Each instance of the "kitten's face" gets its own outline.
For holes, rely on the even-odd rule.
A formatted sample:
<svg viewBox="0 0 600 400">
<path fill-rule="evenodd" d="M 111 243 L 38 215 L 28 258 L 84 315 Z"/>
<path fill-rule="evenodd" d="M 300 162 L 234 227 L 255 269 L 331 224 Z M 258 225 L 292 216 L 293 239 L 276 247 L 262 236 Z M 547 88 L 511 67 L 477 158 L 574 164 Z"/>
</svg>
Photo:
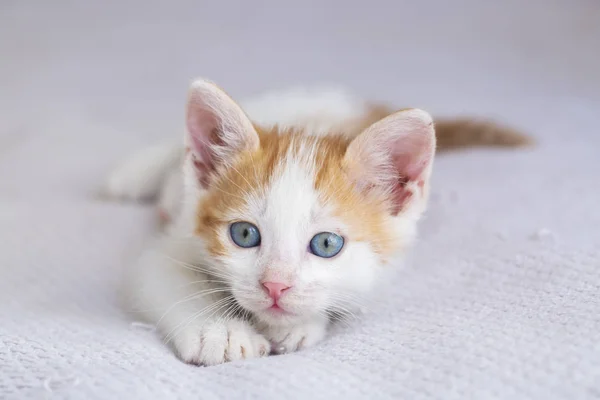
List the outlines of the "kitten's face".
<svg viewBox="0 0 600 400">
<path fill-rule="evenodd" d="M 431 115 L 416 109 L 398 111 L 374 123 L 355 135 L 310 136 L 305 132 L 280 131 L 277 127 L 266 132 L 255 126 L 237 104 L 214 84 L 198 80 L 191 86 L 188 104 L 186 145 L 188 149 L 184 171 L 186 187 L 194 205 L 195 233 L 205 244 L 206 252 L 203 262 L 210 265 L 217 281 L 223 283 L 241 305 L 263 321 L 272 324 L 288 324 L 330 311 L 352 311 L 360 301 L 361 296 L 371 288 L 382 267 L 394 253 L 402 250 L 413 238 L 416 223 L 425 206 L 435 146 L 435 137 Z"/>
<path fill-rule="evenodd" d="M 382 265 L 398 245 L 388 205 L 383 198 L 361 194 L 346 175 L 343 164 L 343 157 L 348 144 L 344 139 L 335 137 L 317 138 L 291 134 L 262 133 L 260 150 L 245 153 L 210 184 L 198 207 L 197 233 L 206 243 L 215 273 L 225 279 L 238 303 L 262 320 L 271 324 L 290 323 L 332 310 L 340 312 L 350 311 L 361 303 L 361 298 L 373 285 Z M 289 286 L 276 301 L 268 293 L 265 282 L 277 282 Z"/>
</svg>

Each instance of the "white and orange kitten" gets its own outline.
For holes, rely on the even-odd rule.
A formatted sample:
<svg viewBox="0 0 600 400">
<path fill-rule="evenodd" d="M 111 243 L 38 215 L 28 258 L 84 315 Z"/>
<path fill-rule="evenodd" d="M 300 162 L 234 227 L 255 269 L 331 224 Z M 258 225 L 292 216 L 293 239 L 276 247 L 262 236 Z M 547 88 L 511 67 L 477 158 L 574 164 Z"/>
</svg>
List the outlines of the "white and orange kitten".
<svg viewBox="0 0 600 400">
<path fill-rule="evenodd" d="M 352 315 L 390 266 L 414 240 L 417 222 L 426 207 L 436 143 L 433 119 L 425 110 L 409 109 L 393 112 L 385 106 L 370 104 L 337 89 L 297 90 L 268 94 L 240 106 L 213 83 L 200 79 L 191 85 L 187 106 L 187 130 L 183 145 L 149 147 L 116 170 L 109 178 L 106 189 L 110 196 L 135 200 L 158 195 L 161 217 L 169 222 L 160 238 L 153 242 L 129 269 L 127 286 L 132 308 L 140 311 L 185 362 L 208 365 L 306 348 L 324 339 L 332 316 Z M 518 145 L 528 142 L 521 134 L 490 124 L 464 120 L 435 123 L 446 134 L 437 136 L 446 149 L 471 144 Z"/>
</svg>

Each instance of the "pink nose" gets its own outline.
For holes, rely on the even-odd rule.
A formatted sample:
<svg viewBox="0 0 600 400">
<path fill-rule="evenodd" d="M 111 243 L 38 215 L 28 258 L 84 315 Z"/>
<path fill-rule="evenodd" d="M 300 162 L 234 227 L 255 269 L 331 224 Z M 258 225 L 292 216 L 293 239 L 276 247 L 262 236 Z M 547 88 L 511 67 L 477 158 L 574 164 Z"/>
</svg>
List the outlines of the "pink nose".
<svg viewBox="0 0 600 400">
<path fill-rule="evenodd" d="M 281 296 L 284 291 L 290 288 L 291 287 L 283 283 L 277 282 L 263 282 L 262 284 L 267 291 L 269 296 L 275 300 L 278 300 Z"/>
</svg>

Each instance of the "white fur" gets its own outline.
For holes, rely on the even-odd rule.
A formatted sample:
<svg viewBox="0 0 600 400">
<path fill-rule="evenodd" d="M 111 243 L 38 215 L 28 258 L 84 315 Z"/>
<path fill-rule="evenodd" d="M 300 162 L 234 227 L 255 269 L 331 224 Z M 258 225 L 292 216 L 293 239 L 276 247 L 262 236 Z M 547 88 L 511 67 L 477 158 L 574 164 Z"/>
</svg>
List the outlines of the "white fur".
<svg viewBox="0 0 600 400">
<path fill-rule="evenodd" d="M 328 86 L 307 88 L 301 87 L 267 93 L 242 103 L 242 107 L 251 119 L 256 123 L 263 126 L 300 127 L 307 133 L 317 135 L 323 135 L 356 118 L 362 117 L 368 109 L 365 101 L 357 97 L 340 87 Z"/>
<path fill-rule="evenodd" d="M 377 263 L 371 249 L 362 243 L 348 242 L 340 254 L 333 259 L 322 259 L 306 251 L 312 236 L 322 232 L 334 232 L 347 237 L 350 233 L 344 223 L 333 215 L 327 205 L 322 203 L 314 189 L 314 175 L 312 169 L 314 161 L 309 161 L 312 149 L 304 148 L 306 158 L 289 157 L 274 172 L 272 182 L 264 195 L 257 195 L 255 201 L 250 202 L 248 207 L 230 216 L 231 220 L 240 219 L 250 221 L 260 228 L 263 240 L 260 247 L 253 249 L 242 249 L 232 244 L 227 250 L 231 258 L 223 262 L 224 266 L 235 278 L 232 284 L 232 292 L 240 294 L 239 302 L 245 308 L 251 310 L 258 319 L 271 325 L 284 325 L 301 323 L 317 319 L 333 306 L 336 300 L 332 295 L 345 296 L 349 291 L 358 296 L 368 289 L 375 278 Z M 272 304 L 258 283 L 262 280 L 283 282 L 293 287 L 279 304 L 295 316 L 275 316 L 263 310 Z M 226 229 L 222 234 L 224 241 L 228 242 Z"/>
<path fill-rule="evenodd" d="M 104 194 L 114 198 L 129 200 L 141 200 L 151 198 L 157 195 L 162 189 L 164 179 L 168 171 L 177 168 L 179 160 L 181 159 L 182 147 L 178 142 L 176 145 L 156 145 L 148 147 L 138 152 L 132 157 L 121 164 L 110 174 L 103 189 Z"/>
<path fill-rule="evenodd" d="M 127 270 L 126 285 L 128 300 L 131 306 L 131 311 L 141 314 L 143 318 L 156 325 L 167 344 L 172 346 L 183 361 L 196 364 L 212 365 L 244 358 L 267 356 L 270 350 L 270 343 L 247 321 L 241 318 L 233 318 L 233 309 L 220 285 L 210 282 L 219 279 L 206 273 L 200 262 L 204 261 L 202 245 L 189 237 L 174 236 L 164 237 L 147 247 L 138 260 Z"/>
<path fill-rule="evenodd" d="M 214 257 L 205 248 L 206 244 L 194 232 L 198 201 L 208 192 L 199 183 L 193 157 L 204 157 L 204 147 L 211 145 L 197 138 L 204 135 L 207 127 L 191 128 L 194 137 L 185 140 L 193 148 L 183 162 L 183 176 L 177 172 L 167 173 L 167 190 L 161 195 L 161 204 L 170 210 L 174 219 L 163 237 L 148 247 L 129 272 L 128 282 L 133 308 L 154 324 L 183 360 L 191 363 L 211 365 L 243 358 L 262 356 L 271 351 L 293 351 L 316 344 L 325 337 L 329 321 L 328 313 L 333 311 L 353 316 L 382 273 L 381 261 L 368 243 L 347 241 L 340 254 L 330 259 L 319 258 L 307 250 L 313 235 L 322 232 L 335 232 L 344 237 L 351 236 L 347 226 L 332 211 L 332 206 L 314 190 L 315 147 L 307 144 L 296 153 L 290 154 L 277 165 L 267 188 L 244 194 L 246 205 L 225 218 L 231 221 L 249 221 L 259 228 L 262 238 L 261 246 L 248 249 L 237 247 L 229 237 L 229 227 L 224 225 L 218 234 L 226 247 L 226 256 Z M 256 121 L 263 124 L 310 126 L 309 134 L 320 133 L 340 125 L 364 111 L 364 104 L 340 92 L 294 92 L 282 96 L 268 95 L 245 106 Z M 196 98 L 192 92 L 192 106 L 204 113 L 208 109 L 225 132 L 226 146 L 236 147 L 243 136 L 252 142 L 252 133 L 244 116 L 208 82 L 194 84 L 192 91 L 200 91 Z M 284 282 L 291 287 L 278 303 L 287 313 L 279 315 L 268 309 L 273 303 L 260 285 L 263 280 Z M 134 183 L 135 192 L 127 193 L 126 184 L 109 184 L 108 190 L 118 197 L 136 197 L 142 190 Z M 399 235 L 413 234 L 416 218 L 396 218 Z M 137 157 L 138 173 L 147 181 L 144 169 L 151 164 L 149 154 Z M 122 179 L 111 178 L 112 182 L 134 180 L 131 166 L 124 170 Z M 233 296 L 243 312 L 235 314 L 236 306 L 226 296 Z M 229 149 L 222 149 L 225 163 Z"/>
</svg>

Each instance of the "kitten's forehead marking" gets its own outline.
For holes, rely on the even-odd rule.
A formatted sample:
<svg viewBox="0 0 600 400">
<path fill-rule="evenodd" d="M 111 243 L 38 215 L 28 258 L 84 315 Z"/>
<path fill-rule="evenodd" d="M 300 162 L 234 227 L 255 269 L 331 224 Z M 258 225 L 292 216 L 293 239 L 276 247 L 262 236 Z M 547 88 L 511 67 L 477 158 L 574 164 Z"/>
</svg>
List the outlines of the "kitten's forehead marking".
<svg viewBox="0 0 600 400">
<path fill-rule="evenodd" d="M 235 168 L 228 170 L 221 181 L 218 190 L 211 191 L 208 197 L 199 203 L 196 232 L 208 239 L 209 251 L 212 255 L 227 256 L 229 246 L 227 232 L 222 226 L 233 220 L 247 220 L 258 224 L 263 238 L 260 262 L 301 262 L 300 257 L 306 257 L 308 244 L 312 234 L 319 233 L 315 230 L 342 230 L 349 242 L 368 242 L 374 251 L 383 255 L 393 249 L 395 237 L 385 217 L 385 204 L 378 200 L 363 197 L 354 190 L 343 169 L 343 160 L 348 140 L 338 136 L 318 138 L 304 136 L 301 131 L 291 130 L 282 135 L 278 130 L 266 131 L 258 128 L 261 139 L 261 148 L 253 154 L 246 154 Z"/>
<path fill-rule="evenodd" d="M 269 186 L 265 192 L 265 212 L 264 216 L 265 234 L 269 236 L 269 242 L 273 246 L 270 250 L 272 257 L 286 259 L 303 253 L 305 246 L 309 229 L 315 210 L 319 208 L 319 198 L 314 186 L 315 167 L 314 162 L 314 147 L 307 143 L 303 143 L 294 149 L 292 145 L 283 158 L 276 165 L 269 182 Z"/>
</svg>

